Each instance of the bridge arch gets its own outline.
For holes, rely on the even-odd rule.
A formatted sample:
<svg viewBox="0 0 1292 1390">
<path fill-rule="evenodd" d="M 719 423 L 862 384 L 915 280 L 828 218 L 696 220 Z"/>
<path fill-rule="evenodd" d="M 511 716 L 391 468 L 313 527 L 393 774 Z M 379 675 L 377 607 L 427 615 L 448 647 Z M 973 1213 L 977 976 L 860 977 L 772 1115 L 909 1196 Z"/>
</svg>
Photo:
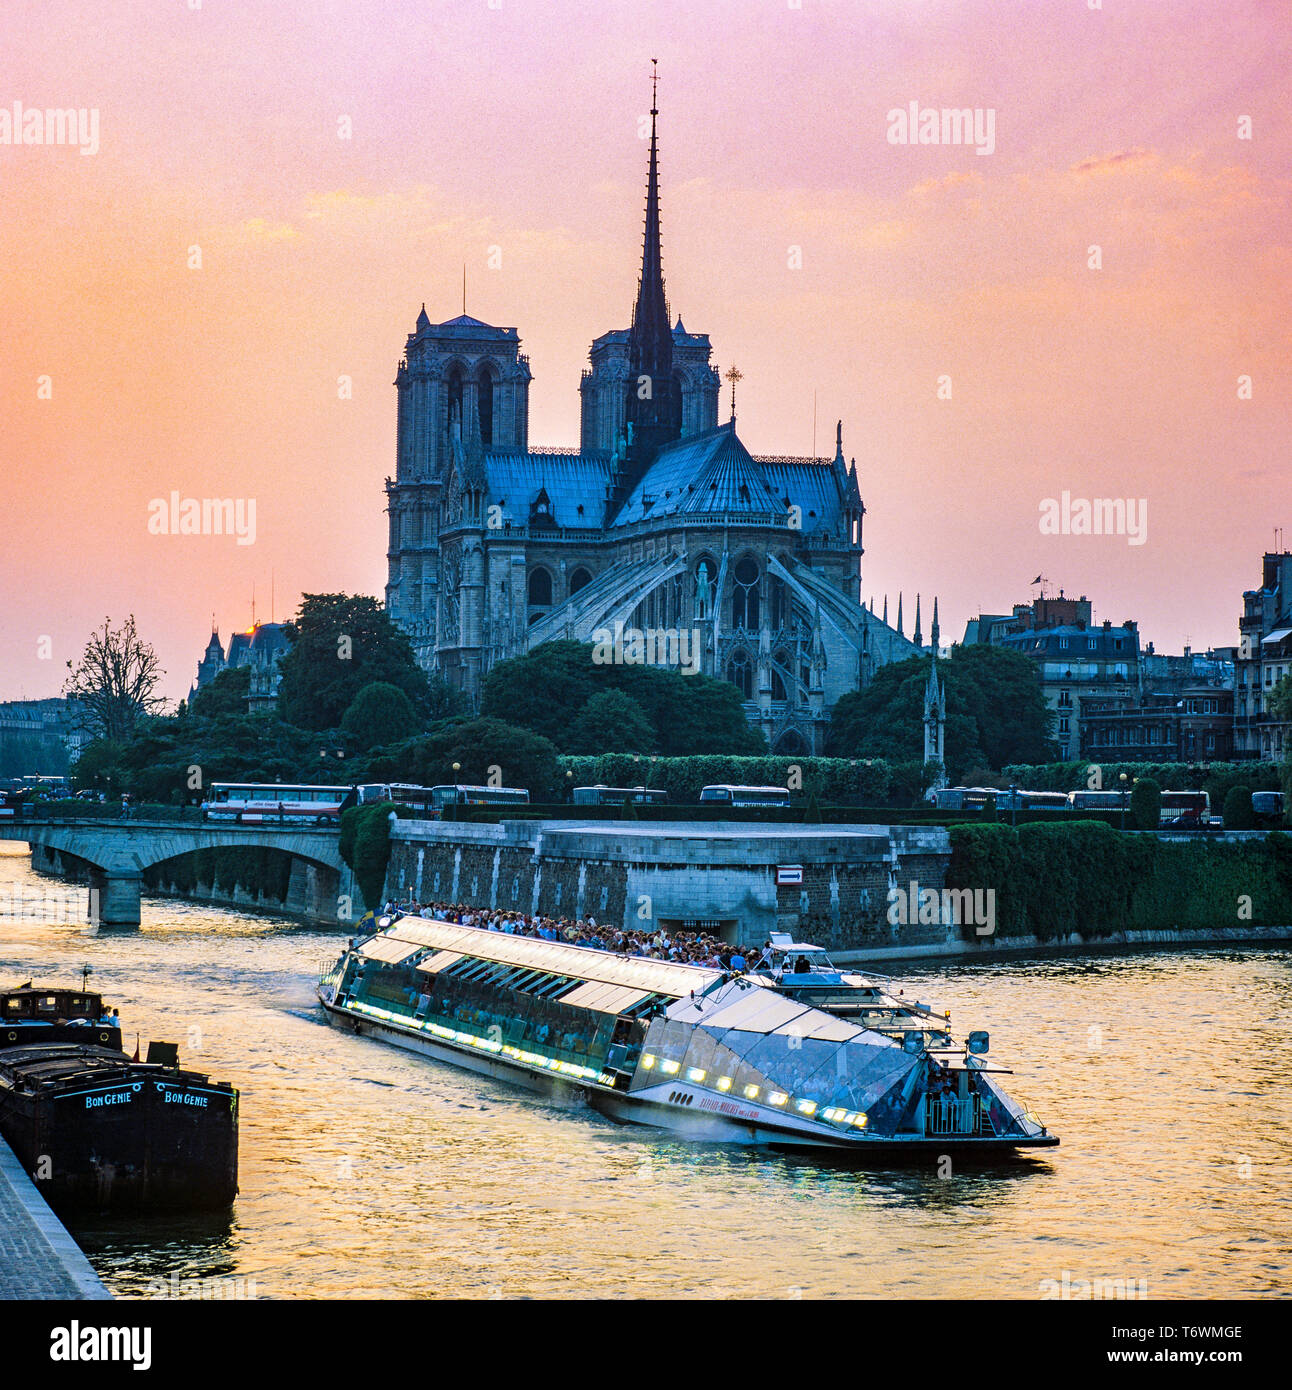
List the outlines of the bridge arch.
<svg viewBox="0 0 1292 1390">
<path fill-rule="evenodd" d="M 340 859 L 338 832 L 318 827 L 253 827 L 87 821 L 68 823 L 31 821 L 0 824 L 0 838 L 26 842 L 31 846 L 33 867 L 40 871 L 88 879 L 91 896 L 91 920 L 107 926 L 139 926 L 141 892 L 168 877 L 157 867 L 176 861 L 214 872 L 216 886 L 225 878 L 233 881 L 235 898 L 239 879 L 249 885 L 262 882 L 278 887 L 284 872 L 273 856 L 283 856 L 288 862 L 285 891 L 279 905 L 263 901 L 260 893 L 235 905 L 287 911 L 320 923 L 335 924 L 362 913 L 362 903 L 352 888 L 350 872 Z M 209 857 L 210 851 L 236 851 L 223 860 Z M 238 853 L 246 859 L 246 871 L 237 873 Z M 178 874 L 178 887 L 186 887 L 187 871 Z"/>
</svg>

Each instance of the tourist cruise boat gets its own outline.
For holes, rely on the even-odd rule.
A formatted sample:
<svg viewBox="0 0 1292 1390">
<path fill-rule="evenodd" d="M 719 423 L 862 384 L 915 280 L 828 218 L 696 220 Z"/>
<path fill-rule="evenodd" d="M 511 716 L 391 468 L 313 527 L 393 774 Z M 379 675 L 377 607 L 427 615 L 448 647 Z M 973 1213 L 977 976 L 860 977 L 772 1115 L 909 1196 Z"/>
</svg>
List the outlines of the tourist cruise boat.
<svg viewBox="0 0 1292 1390">
<path fill-rule="evenodd" d="M 821 946 L 794 941 L 787 933 L 772 933 L 767 947 L 750 971 L 788 997 L 854 1022 L 867 1029 L 895 1035 L 921 1030 L 931 1045 L 950 1046 L 949 1014 L 940 1014 L 931 1006 L 906 997 L 887 976 L 868 972 L 864 974 L 838 967 Z"/>
<path fill-rule="evenodd" d="M 863 1027 L 782 993 L 763 977 L 647 959 L 410 916 L 354 942 L 320 978 L 318 997 L 330 1020 L 359 1033 L 480 1073 L 544 1091 L 573 1090 L 610 1119 L 660 1127 L 691 1139 L 839 1150 L 890 1157 L 922 1150 L 996 1152 L 1059 1144 L 1033 1113 L 1006 1094 L 997 1079 L 1007 1069 L 987 1060 L 988 1034 L 971 1033 L 963 1046 L 951 1042 L 946 1024 L 884 1032 Z"/>
</svg>

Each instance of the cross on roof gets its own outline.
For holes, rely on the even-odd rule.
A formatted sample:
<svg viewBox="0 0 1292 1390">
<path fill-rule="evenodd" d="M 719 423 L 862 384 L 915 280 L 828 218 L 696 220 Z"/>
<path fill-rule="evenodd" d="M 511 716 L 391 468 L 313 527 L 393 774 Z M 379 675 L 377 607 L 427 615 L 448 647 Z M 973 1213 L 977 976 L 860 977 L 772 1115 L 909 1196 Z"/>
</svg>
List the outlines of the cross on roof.
<svg viewBox="0 0 1292 1390">
<path fill-rule="evenodd" d="M 736 383 L 743 379 L 743 373 L 733 364 L 724 375 L 726 380 L 731 383 L 731 417 L 734 422 L 735 416 L 735 393 Z"/>
</svg>

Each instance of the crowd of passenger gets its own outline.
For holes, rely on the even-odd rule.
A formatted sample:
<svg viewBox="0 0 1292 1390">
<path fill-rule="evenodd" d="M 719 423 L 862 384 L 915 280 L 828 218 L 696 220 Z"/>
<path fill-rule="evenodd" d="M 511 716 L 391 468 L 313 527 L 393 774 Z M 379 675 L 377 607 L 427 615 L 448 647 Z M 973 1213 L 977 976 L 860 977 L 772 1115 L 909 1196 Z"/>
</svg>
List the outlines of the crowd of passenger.
<svg viewBox="0 0 1292 1390">
<path fill-rule="evenodd" d="M 385 915 L 418 916 L 477 928 L 612 952 L 625 956 L 689 964 L 741 973 L 755 965 L 763 950 L 743 950 L 702 931 L 666 930 L 662 928 L 631 930 L 599 924 L 593 915 L 570 918 L 556 918 L 506 911 L 475 908 L 462 904 L 401 902 L 390 900 L 383 909 Z"/>
</svg>

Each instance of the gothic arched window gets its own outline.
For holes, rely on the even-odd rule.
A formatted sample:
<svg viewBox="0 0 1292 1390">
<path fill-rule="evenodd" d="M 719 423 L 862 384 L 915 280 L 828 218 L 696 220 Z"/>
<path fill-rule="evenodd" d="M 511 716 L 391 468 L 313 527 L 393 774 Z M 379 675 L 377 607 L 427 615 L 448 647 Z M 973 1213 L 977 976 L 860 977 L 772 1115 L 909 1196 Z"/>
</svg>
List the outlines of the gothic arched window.
<svg viewBox="0 0 1292 1390">
<path fill-rule="evenodd" d="M 488 363 L 481 365 L 478 381 L 478 415 L 480 439 L 484 447 L 489 448 L 493 442 L 494 396 L 495 387 L 494 374 Z"/>
<path fill-rule="evenodd" d="M 581 567 L 574 570 L 570 577 L 569 584 L 569 593 L 573 595 L 591 582 L 591 573 L 585 568 Z"/>
<path fill-rule="evenodd" d="M 769 579 L 770 626 L 775 630 L 783 629 L 788 626 L 789 616 L 789 598 L 787 589 L 783 581 L 773 576 Z"/>
<path fill-rule="evenodd" d="M 736 686 L 741 692 L 744 699 L 752 699 L 752 667 L 747 654 L 742 651 L 738 651 L 730 659 L 727 666 L 727 680 Z"/>
<path fill-rule="evenodd" d="M 732 622 L 735 628 L 757 629 L 759 625 L 759 603 L 758 592 L 759 570 L 757 563 L 751 556 L 745 556 L 738 561 L 733 572 Z"/>
<path fill-rule="evenodd" d="M 454 436 L 455 424 L 460 427 L 462 419 L 464 384 L 463 371 L 456 365 L 450 373 L 447 380 L 448 428 L 449 438 Z"/>
<path fill-rule="evenodd" d="M 788 697 L 786 684 L 779 668 L 789 669 L 791 665 L 791 660 L 788 654 L 783 650 L 778 649 L 773 655 L 773 665 L 771 671 L 771 698 L 775 701 L 787 701 Z"/>
<path fill-rule="evenodd" d="M 531 570 L 528 581 L 528 600 L 531 607 L 541 607 L 550 606 L 552 602 L 552 577 L 549 571 L 540 567 Z"/>
</svg>

